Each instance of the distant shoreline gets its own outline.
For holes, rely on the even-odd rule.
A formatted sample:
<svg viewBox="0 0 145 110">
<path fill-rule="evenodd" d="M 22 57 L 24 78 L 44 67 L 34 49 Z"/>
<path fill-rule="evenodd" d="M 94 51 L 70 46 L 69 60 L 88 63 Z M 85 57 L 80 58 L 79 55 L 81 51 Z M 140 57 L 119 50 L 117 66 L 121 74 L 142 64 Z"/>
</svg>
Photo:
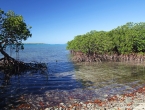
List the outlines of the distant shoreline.
<svg viewBox="0 0 145 110">
<path fill-rule="evenodd" d="M 47 44 L 45 43 L 22 43 L 25 44 Z"/>
<path fill-rule="evenodd" d="M 55 45 L 68 45 L 66 44 L 55 44 L 43 43 L 22 43 L 25 44 L 42 44 Z"/>
</svg>

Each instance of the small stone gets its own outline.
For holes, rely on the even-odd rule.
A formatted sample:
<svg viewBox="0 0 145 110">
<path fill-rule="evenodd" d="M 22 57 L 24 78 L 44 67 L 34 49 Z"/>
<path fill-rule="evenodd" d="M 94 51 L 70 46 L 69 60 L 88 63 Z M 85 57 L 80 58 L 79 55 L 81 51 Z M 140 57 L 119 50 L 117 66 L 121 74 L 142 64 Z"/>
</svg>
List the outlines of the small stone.
<svg viewBox="0 0 145 110">
<path fill-rule="evenodd" d="M 45 108 L 45 110 L 51 110 L 53 108 L 51 107 L 49 108 Z"/>
<path fill-rule="evenodd" d="M 64 105 L 64 103 L 60 103 L 60 105 Z"/>
<path fill-rule="evenodd" d="M 73 105 L 68 105 L 69 108 L 73 107 L 71 106 Z"/>
<path fill-rule="evenodd" d="M 105 94 L 104 97 L 107 97 L 109 95 Z"/>
</svg>

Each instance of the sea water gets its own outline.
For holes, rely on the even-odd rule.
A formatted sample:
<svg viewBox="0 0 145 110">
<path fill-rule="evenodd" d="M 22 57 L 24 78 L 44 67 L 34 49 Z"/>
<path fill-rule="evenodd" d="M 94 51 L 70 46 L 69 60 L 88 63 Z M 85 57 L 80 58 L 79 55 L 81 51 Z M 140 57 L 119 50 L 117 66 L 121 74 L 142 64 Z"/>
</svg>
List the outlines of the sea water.
<svg viewBox="0 0 145 110">
<path fill-rule="evenodd" d="M 66 44 L 27 44 L 23 46 L 25 49 L 19 51 L 19 55 L 16 55 L 15 51 L 14 49 L 11 53 L 9 48 L 7 48 L 6 52 L 14 58 L 21 61 L 28 63 L 32 62 L 33 63 L 45 63 L 48 68 L 46 72 L 44 73 L 36 73 L 26 72 L 25 74 L 15 75 L 11 75 L 10 77 L 6 78 L 6 76 L 1 70 L 0 75 L 0 99 L 1 107 L 3 104 L 7 104 L 3 101 L 9 99 L 9 97 L 18 97 L 23 94 L 44 94 L 46 91 L 51 90 L 70 90 L 72 89 L 81 87 L 81 84 L 75 80 L 74 69 L 73 63 L 71 61 L 69 56 L 69 52 L 70 51 L 66 50 Z M 7 83 L 7 79 L 8 81 L 10 83 Z M 3 57 L 1 54 L 1 58 Z"/>
<path fill-rule="evenodd" d="M 6 74 L 4 74 L 2 70 L 0 73 L 0 108 L 6 107 L 10 105 L 19 105 L 17 99 L 24 95 L 29 98 L 33 97 L 34 98 L 42 97 L 46 98 L 45 102 L 49 102 L 51 103 L 55 102 L 55 99 L 60 99 L 65 102 L 70 96 L 78 100 L 89 100 L 97 98 L 103 98 L 101 97 L 117 94 L 122 94 L 133 91 L 137 88 L 133 87 L 141 87 L 144 83 L 145 75 L 144 66 L 132 65 L 127 63 L 115 62 L 103 62 L 91 64 L 84 63 L 80 64 L 75 64 L 71 61 L 70 56 L 70 52 L 66 48 L 67 44 L 29 44 L 25 44 L 24 47 L 25 49 L 21 51 L 16 55 L 15 50 L 11 51 L 7 48 L 6 52 L 14 58 L 21 61 L 28 63 L 30 62 L 34 63 L 45 63 L 48 68 L 45 73 L 34 72 L 28 71 L 25 73 L 17 75 L 12 75 L 7 78 Z M 48 95 L 53 98 L 49 99 Z M 0 55 L 1 59 L 4 56 Z"/>
</svg>

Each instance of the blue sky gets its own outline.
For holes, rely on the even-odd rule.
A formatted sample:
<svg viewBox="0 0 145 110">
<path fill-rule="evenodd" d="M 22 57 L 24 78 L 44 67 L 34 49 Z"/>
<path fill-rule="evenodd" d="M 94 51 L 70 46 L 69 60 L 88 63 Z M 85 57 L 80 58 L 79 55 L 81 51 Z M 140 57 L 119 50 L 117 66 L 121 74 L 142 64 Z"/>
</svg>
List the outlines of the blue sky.
<svg viewBox="0 0 145 110">
<path fill-rule="evenodd" d="M 62 44 L 67 43 L 67 41 L 71 40 L 77 35 L 84 34 L 92 30 L 96 30 L 99 31 L 101 30 L 108 31 L 119 26 L 124 24 L 128 22 L 145 22 L 145 0 L 0 0 L 0 8 L 6 12 L 9 10 L 13 10 L 15 13 L 23 16 L 25 21 L 28 25 L 32 26 L 31 32 L 32 34 L 32 38 L 30 38 L 26 41 L 25 42 L 37 43 Z"/>
</svg>

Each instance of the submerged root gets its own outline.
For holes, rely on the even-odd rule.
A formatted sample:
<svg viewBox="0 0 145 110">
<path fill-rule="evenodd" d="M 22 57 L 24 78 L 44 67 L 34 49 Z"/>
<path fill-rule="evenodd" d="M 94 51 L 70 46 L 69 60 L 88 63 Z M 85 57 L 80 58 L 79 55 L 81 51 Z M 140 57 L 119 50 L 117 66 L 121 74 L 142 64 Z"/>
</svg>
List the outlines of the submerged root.
<svg viewBox="0 0 145 110">
<path fill-rule="evenodd" d="M 32 63 L 25 63 L 21 61 L 16 60 L 10 57 L 11 58 L 4 58 L 0 59 L 0 68 L 2 69 L 16 73 L 30 70 L 43 70 L 43 71 L 47 69 L 47 65 L 43 63 L 34 62 Z"/>
<path fill-rule="evenodd" d="M 37 73 L 46 75 L 47 78 L 48 76 L 48 74 L 47 65 L 43 63 L 37 63 L 39 62 L 31 63 L 25 63 L 21 61 L 18 61 L 12 58 L 13 59 L 9 58 L 9 60 L 7 60 L 3 58 L 1 59 L 0 60 L 0 73 L 3 73 L 3 77 L 4 78 L 0 79 L 1 83 L 0 81 L 0 87 L 4 87 L 8 85 L 10 82 L 10 80 L 11 76 L 15 75 L 19 75 L 17 76 L 27 73 L 32 73 L 30 74 L 35 73 L 33 74 Z"/>
</svg>

